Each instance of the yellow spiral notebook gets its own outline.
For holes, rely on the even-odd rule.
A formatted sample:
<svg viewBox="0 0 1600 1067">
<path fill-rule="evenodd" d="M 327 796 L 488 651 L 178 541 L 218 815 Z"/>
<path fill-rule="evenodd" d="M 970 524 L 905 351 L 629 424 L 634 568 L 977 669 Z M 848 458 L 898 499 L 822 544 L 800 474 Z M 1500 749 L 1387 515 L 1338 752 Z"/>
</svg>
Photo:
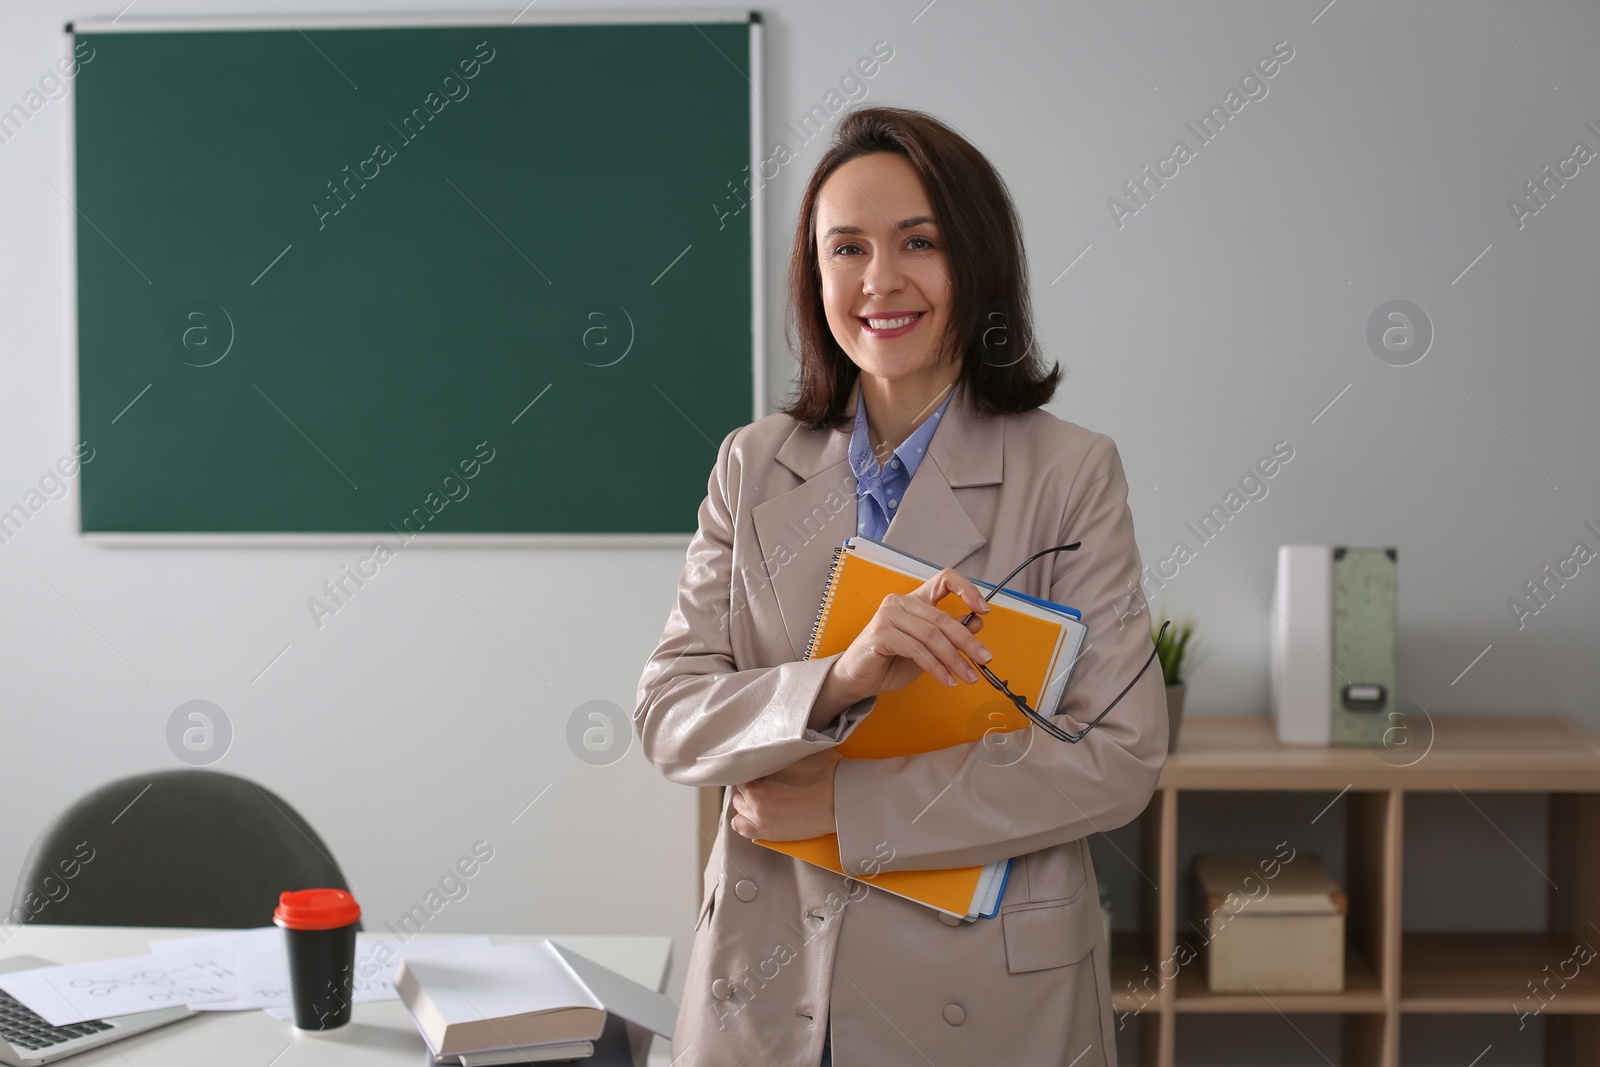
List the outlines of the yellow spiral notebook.
<svg viewBox="0 0 1600 1067">
<path fill-rule="evenodd" d="M 1028 728 L 1029 720 L 985 680 L 947 687 L 925 672 L 903 688 L 879 695 L 871 711 L 836 749 L 843 758 L 878 759 L 923 753 L 965 743 L 984 741 L 987 734 Z M 994 656 L 988 667 L 1034 709 L 1053 709 L 1059 705 L 1088 630 L 1075 609 L 1004 589 L 992 598 L 979 635 Z M 870 538 L 855 536 L 836 550 L 806 654 L 808 660 L 842 652 L 864 629 L 886 595 L 909 593 L 942 568 Z M 1011 861 L 1005 860 L 977 867 L 852 874 L 858 881 L 961 918 L 992 917 L 998 909 Z M 836 834 L 806 840 L 756 843 L 844 875 Z M 937 605 L 960 619 L 969 608 L 953 593 Z"/>
</svg>

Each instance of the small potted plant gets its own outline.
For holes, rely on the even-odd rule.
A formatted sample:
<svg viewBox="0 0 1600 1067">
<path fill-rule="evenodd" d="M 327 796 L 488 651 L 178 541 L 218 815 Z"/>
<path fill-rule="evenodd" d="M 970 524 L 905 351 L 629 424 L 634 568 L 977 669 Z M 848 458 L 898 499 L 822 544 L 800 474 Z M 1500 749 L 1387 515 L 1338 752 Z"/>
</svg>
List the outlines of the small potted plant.
<svg viewBox="0 0 1600 1067">
<path fill-rule="evenodd" d="M 1190 671 L 1198 662 L 1197 645 L 1193 640 L 1196 627 L 1194 617 L 1188 617 L 1181 623 L 1174 623 L 1169 629 L 1167 637 L 1160 646 L 1159 653 L 1165 683 L 1169 723 L 1169 754 L 1177 749 L 1187 686 L 1186 681 Z M 1153 641 L 1167 619 L 1164 609 L 1161 617 L 1153 621 L 1151 633 Z"/>
</svg>

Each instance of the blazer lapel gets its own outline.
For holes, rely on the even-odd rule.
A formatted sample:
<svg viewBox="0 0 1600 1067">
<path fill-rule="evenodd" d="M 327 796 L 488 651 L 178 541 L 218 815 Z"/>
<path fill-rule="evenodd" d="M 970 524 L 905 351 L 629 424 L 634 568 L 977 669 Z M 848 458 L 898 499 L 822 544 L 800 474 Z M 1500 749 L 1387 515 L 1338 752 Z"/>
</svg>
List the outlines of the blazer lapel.
<svg viewBox="0 0 1600 1067">
<path fill-rule="evenodd" d="M 776 460 L 804 480 L 801 484 L 754 506 L 752 515 L 762 558 L 761 575 L 771 582 L 795 657 L 804 658 L 834 552 L 857 529 L 856 481 L 848 461 L 849 430 L 810 431 L 797 426 L 776 453 Z M 939 566 L 958 566 L 988 542 L 961 502 L 961 490 L 1001 482 L 1003 474 L 1004 419 L 982 416 L 971 404 L 966 389 L 960 385 L 884 537 L 885 543 Z M 857 380 L 846 413 L 853 419 L 861 388 Z"/>
</svg>

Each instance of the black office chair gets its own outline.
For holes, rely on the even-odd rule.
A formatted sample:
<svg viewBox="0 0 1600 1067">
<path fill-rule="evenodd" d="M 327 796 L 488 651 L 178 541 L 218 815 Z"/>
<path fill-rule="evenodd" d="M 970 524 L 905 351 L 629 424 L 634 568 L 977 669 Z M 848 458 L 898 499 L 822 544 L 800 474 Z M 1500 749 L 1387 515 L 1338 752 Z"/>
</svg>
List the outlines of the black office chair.
<svg viewBox="0 0 1600 1067">
<path fill-rule="evenodd" d="M 270 925 L 280 891 L 310 888 L 350 888 L 335 861 L 315 831 L 281 798 L 245 778 L 207 770 L 170 770 L 125 778 L 100 788 L 77 801 L 37 838 L 21 870 L 8 919 L 15 923 L 210 928 L 240 928 Z"/>
</svg>

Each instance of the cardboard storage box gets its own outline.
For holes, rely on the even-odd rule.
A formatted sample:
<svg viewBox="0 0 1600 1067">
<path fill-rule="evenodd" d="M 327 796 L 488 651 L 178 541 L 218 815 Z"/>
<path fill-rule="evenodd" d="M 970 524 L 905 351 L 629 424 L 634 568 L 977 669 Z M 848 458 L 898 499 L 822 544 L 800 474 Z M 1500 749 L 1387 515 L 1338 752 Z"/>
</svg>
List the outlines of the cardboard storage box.
<svg viewBox="0 0 1600 1067">
<path fill-rule="evenodd" d="M 1216 993 L 1335 992 L 1343 990 L 1346 896 L 1314 855 L 1292 856 L 1287 861 L 1270 855 L 1197 856 L 1194 862 L 1199 915 L 1196 924 L 1206 938 L 1205 952 L 1209 990 Z"/>
</svg>

